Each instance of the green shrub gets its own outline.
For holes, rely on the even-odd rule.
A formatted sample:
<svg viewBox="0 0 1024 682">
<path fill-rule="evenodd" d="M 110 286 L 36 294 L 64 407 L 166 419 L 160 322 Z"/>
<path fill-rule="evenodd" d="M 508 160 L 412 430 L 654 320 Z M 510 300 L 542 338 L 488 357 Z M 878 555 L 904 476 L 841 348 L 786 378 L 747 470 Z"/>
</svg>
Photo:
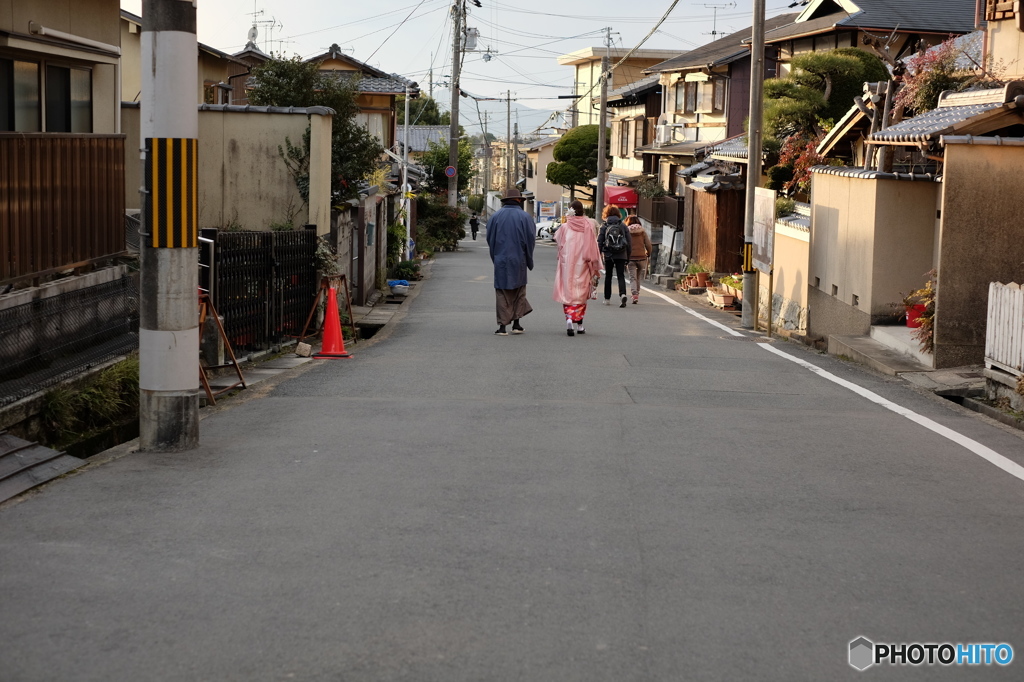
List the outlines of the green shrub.
<svg viewBox="0 0 1024 682">
<path fill-rule="evenodd" d="M 775 215 L 776 219 L 789 215 L 795 212 L 796 208 L 796 204 L 795 200 L 787 197 L 779 197 L 776 199 L 775 210 Z"/>
<path fill-rule="evenodd" d="M 92 433 L 137 417 L 139 406 L 139 361 L 136 355 L 105 369 L 83 385 L 75 388 L 57 388 L 45 394 L 42 415 L 48 443 L 59 447 Z"/>
<path fill-rule="evenodd" d="M 394 269 L 394 279 L 411 280 L 415 280 L 419 278 L 420 264 L 414 261 L 406 260 L 398 263 Z"/>
<path fill-rule="evenodd" d="M 455 250 L 459 241 L 466 236 L 465 225 L 469 217 L 467 213 L 457 208 L 448 207 L 445 197 L 431 196 L 419 196 L 417 200 L 417 229 L 418 241 L 417 248 L 422 251 L 428 245 L 441 250 Z"/>
<path fill-rule="evenodd" d="M 389 270 L 394 268 L 399 262 L 405 254 L 406 230 L 405 226 L 400 220 L 387 226 L 387 266 Z"/>
<path fill-rule="evenodd" d="M 793 179 L 794 176 L 793 167 L 789 165 L 776 165 L 767 169 L 765 173 L 768 179 L 765 184 L 765 188 L 775 190 L 780 190 L 784 189 L 786 183 Z"/>
</svg>

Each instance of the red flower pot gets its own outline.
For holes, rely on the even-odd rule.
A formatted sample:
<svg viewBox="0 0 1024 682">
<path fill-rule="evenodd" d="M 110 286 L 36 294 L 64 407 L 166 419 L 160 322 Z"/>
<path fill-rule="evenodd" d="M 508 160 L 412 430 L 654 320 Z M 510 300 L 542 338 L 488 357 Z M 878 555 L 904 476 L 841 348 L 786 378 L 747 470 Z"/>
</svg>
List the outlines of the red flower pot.
<svg viewBox="0 0 1024 682">
<path fill-rule="evenodd" d="M 922 325 L 919 318 L 927 309 L 925 305 L 921 304 L 917 304 L 906 307 L 906 326 L 912 328 L 920 328 Z"/>
</svg>

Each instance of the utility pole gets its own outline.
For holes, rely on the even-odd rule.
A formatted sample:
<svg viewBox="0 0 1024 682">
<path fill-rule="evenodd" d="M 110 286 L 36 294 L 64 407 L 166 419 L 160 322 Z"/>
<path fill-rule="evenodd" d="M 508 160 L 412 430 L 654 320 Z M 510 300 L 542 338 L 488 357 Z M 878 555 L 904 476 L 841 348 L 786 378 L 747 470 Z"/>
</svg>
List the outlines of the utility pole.
<svg viewBox="0 0 1024 682">
<path fill-rule="evenodd" d="M 488 120 L 488 112 L 483 112 L 483 140 L 485 147 L 484 192 L 483 190 L 484 202 L 484 209 L 483 213 L 486 217 L 488 210 L 488 196 L 491 189 L 492 155 L 492 148 L 488 138 L 487 124 Z"/>
<path fill-rule="evenodd" d="M 409 151 L 409 143 L 408 139 L 410 118 L 410 99 L 419 97 L 419 88 L 417 83 L 406 83 L 405 90 L 403 139 L 402 176 L 402 205 L 404 209 L 404 219 L 406 238 L 404 253 L 407 260 L 412 259 L 411 219 L 410 188 L 408 183 Z"/>
<path fill-rule="evenodd" d="M 607 115 L 608 71 L 610 67 L 611 27 L 606 27 L 606 56 L 602 57 L 601 66 L 598 147 L 597 185 L 594 204 L 595 218 L 600 221 L 604 206 L 604 186 L 606 181 L 607 161 L 605 149 L 607 144 L 607 129 L 606 125 Z"/>
<path fill-rule="evenodd" d="M 145 451 L 179 451 L 197 448 L 199 441 L 198 234 L 198 113 L 195 101 L 195 84 L 198 78 L 195 5 L 179 0 L 143 0 L 141 44 L 141 122 L 143 191 L 139 351 L 140 355 L 140 448 Z"/>
<path fill-rule="evenodd" d="M 511 140 L 511 115 L 510 102 L 511 104 L 510 90 L 507 90 L 507 95 L 506 99 L 507 107 L 507 115 L 506 120 L 507 124 L 505 157 L 506 173 L 506 189 L 512 188 L 511 167 L 511 157 L 510 159 L 512 145 Z"/>
<path fill-rule="evenodd" d="M 512 157 L 513 163 L 513 182 L 518 184 L 519 174 L 519 166 L 518 168 L 519 158 L 518 146 L 519 140 L 519 134 L 518 121 L 515 122 L 513 130 L 513 153 Z"/>
<path fill-rule="evenodd" d="M 465 13 L 465 0 L 455 0 L 452 10 L 453 16 L 453 58 L 451 86 L 451 119 L 449 129 L 449 166 L 458 169 L 459 109 L 462 36 Z M 448 206 L 456 207 L 458 198 L 458 172 L 448 178 Z"/>
<path fill-rule="evenodd" d="M 763 95 L 765 40 L 765 0 L 754 0 L 752 36 L 748 144 L 748 173 L 746 185 L 746 196 L 743 262 L 743 291 L 750 292 L 749 305 L 745 303 L 742 308 L 741 325 L 748 329 L 756 329 L 757 320 L 754 313 L 759 295 L 753 261 L 754 221 L 755 191 L 760 182 L 762 157 Z"/>
</svg>

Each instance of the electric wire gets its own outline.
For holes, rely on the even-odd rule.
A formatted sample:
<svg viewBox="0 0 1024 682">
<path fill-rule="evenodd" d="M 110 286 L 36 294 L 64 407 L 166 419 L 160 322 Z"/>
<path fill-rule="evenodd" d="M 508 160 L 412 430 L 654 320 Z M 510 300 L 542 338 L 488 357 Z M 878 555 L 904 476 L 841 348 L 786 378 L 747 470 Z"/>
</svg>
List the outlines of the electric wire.
<svg viewBox="0 0 1024 682">
<path fill-rule="evenodd" d="M 371 58 L 379 51 L 412 16 L 418 8 L 419 9 L 426 0 L 420 0 L 420 2 L 418 3 L 395 29 L 392 33 L 387 36 L 382 43 L 364 60 L 368 63 Z"/>
</svg>

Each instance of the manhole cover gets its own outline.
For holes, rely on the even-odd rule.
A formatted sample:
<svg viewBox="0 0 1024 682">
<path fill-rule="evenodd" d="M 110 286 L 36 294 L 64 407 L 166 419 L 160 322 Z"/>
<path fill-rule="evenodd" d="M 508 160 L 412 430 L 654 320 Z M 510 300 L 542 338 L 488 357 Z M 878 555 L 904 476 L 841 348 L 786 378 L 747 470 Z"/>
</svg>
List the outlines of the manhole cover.
<svg viewBox="0 0 1024 682">
<path fill-rule="evenodd" d="M 733 336 L 723 336 L 718 338 L 725 340 L 745 342 L 764 343 L 770 343 L 774 342 L 774 339 L 762 336 L 757 337 L 739 336 Z"/>
</svg>

